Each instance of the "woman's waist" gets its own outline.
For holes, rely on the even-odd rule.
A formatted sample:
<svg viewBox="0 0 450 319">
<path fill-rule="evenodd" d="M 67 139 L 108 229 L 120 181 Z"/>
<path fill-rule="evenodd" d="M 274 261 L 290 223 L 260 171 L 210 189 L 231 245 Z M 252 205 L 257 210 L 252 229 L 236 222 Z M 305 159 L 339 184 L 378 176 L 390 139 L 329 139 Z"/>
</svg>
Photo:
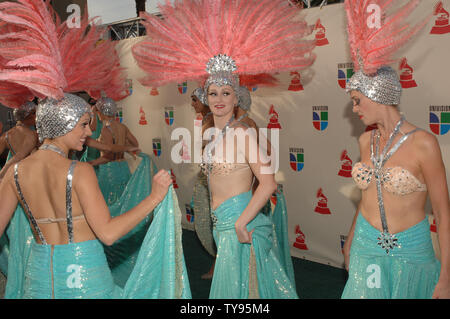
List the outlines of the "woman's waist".
<svg viewBox="0 0 450 319">
<path fill-rule="evenodd" d="M 216 209 L 211 211 L 211 217 L 213 222 L 213 226 L 218 230 L 221 231 L 230 229 L 234 229 L 235 222 L 238 219 L 249 203 L 252 197 L 252 192 L 248 191 L 234 196 L 226 200 Z M 263 214 L 259 213 L 255 217 L 247 226 L 248 228 L 252 228 L 260 226 L 271 226 L 271 222 L 269 218 Z"/>
<path fill-rule="evenodd" d="M 418 259 L 423 258 L 427 259 L 434 256 L 434 252 L 431 239 L 430 230 L 430 226 L 427 218 L 423 219 L 419 222 L 400 232 L 390 232 L 390 235 L 383 234 L 380 230 L 376 228 L 359 212 L 354 231 L 354 237 L 352 243 L 352 251 L 358 250 L 360 254 L 374 255 L 379 256 L 416 256 Z M 384 241 L 391 236 L 389 242 Z"/>
<path fill-rule="evenodd" d="M 424 220 L 426 216 L 425 210 L 420 208 L 418 209 L 393 209 L 393 207 L 387 206 L 385 204 L 385 214 L 389 231 L 391 234 L 401 233 L 405 231 L 418 224 Z M 378 232 L 382 230 L 382 225 L 380 213 L 379 206 L 366 206 L 362 204 L 359 212 L 364 218 L 367 221 L 375 228 L 376 228 Z"/>
<path fill-rule="evenodd" d="M 35 253 L 45 254 L 49 253 L 53 254 L 62 253 L 72 253 L 76 256 L 81 256 L 87 254 L 96 253 L 100 251 L 103 253 L 103 247 L 101 243 L 98 239 L 91 239 L 87 240 L 73 243 L 59 244 L 41 244 L 34 241 L 32 243 L 31 248 Z"/>
</svg>

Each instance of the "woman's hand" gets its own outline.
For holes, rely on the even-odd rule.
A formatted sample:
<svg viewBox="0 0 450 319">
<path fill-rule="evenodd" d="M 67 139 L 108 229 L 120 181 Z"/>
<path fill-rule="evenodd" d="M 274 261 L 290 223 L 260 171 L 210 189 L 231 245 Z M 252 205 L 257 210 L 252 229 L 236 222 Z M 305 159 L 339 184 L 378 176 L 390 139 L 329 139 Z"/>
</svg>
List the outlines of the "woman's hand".
<svg viewBox="0 0 450 319">
<path fill-rule="evenodd" d="M 350 248 L 348 247 L 349 246 L 344 244 L 343 251 L 345 267 L 348 273 L 349 269 L 350 255 L 349 256 Z"/>
<path fill-rule="evenodd" d="M 253 229 L 251 232 L 248 232 L 246 226 L 246 225 L 240 223 L 238 219 L 235 224 L 235 228 L 236 234 L 240 243 L 246 243 L 251 244 L 252 242 L 252 235 L 254 231 Z"/>
<path fill-rule="evenodd" d="M 156 174 L 154 176 L 152 182 L 152 191 L 150 195 L 157 203 L 159 203 L 163 200 L 167 193 L 170 185 L 171 185 L 173 181 L 169 173 L 165 170 L 161 170 Z"/>
<path fill-rule="evenodd" d="M 434 292 L 432 296 L 432 299 L 450 299 L 450 281 L 448 280 L 444 280 L 440 278 L 436 286 L 435 287 Z"/>
</svg>

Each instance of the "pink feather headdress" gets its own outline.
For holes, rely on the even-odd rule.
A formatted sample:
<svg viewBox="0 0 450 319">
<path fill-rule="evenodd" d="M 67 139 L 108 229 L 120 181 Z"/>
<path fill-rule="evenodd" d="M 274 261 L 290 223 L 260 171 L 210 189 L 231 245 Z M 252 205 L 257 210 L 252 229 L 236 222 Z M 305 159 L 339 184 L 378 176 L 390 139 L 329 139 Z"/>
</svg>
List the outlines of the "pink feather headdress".
<svg viewBox="0 0 450 319">
<path fill-rule="evenodd" d="M 69 28 L 65 21 L 63 24 L 55 13 L 47 0 L 18 0 L 18 2 L 6 2 L 0 3 L 0 102 L 11 107 L 18 107 L 26 101 L 37 96 L 41 98 L 48 97 L 58 100 L 64 97 L 63 93 L 85 91 L 91 94 L 96 98 L 100 97 L 100 92 L 104 91 L 117 100 L 126 97 L 126 89 L 124 77 L 121 73 L 118 55 L 115 51 L 114 44 L 109 41 L 98 43 L 103 31 L 97 27 L 85 16 L 81 21 L 79 28 Z"/>
<path fill-rule="evenodd" d="M 347 92 L 354 90 L 359 91 L 371 100 L 384 105 L 399 105 L 402 89 L 397 73 L 389 65 L 399 60 L 395 53 L 427 23 L 428 18 L 412 26 L 408 23 L 407 19 L 419 3 L 419 0 L 406 0 L 406 4 L 399 6 L 398 1 L 388 0 L 345 0 L 345 6 L 347 17 L 347 29 L 351 55 L 354 65 L 354 74 L 347 84 Z"/>
<path fill-rule="evenodd" d="M 357 71 L 361 68 L 365 74 L 373 74 L 381 67 L 397 62 L 399 58 L 395 56 L 399 49 L 419 31 L 429 20 L 425 19 L 412 27 L 406 20 L 417 6 L 420 0 L 410 0 L 391 14 L 387 13 L 394 7 L 394 0 L 346 0 L 344 4 L 347 14 L 347 22 L 348 38 L 351 52 L 351 56 L 354 63 L 354 70 Z"/>
<path fill-rule="evenodd" d="M 272 85 L 276 83 L 276 79 L 270 75 L 279 72 L 304 69 L 314 62 L 315 56 L 312 52 L 315 41 L 303 39 L 313 31 L 313 26 L 309 26 L 285 0 L 188 0 L 180 1 L 176 0 L 172 6 L 168 0 L 160 8 L 163 19 L 144 13 L 142 15 L 147 32 L 147 38 L 134 46 L 132 50 L 138 64 L 146 73 L 146 77 L 140 80 L 144 86 L 158 87 L 169 83 L 191 80 L 202 82 L 213 73 L 224 71 L 239 76 L 249 85 L 267 84 Z"/>
</svg>

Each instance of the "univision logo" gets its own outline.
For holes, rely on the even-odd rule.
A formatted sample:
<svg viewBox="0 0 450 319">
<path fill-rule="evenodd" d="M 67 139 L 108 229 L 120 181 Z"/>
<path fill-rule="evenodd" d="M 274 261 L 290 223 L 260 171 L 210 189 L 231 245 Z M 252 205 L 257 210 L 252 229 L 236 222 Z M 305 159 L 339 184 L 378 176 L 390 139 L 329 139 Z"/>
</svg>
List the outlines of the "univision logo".
<svg viewBox="0 0 450 319">
<path fill-rule="evenodd" d="M 341 88 L 346 89 L 347 82 L 348 82 L 353 75 L 354 73 L 354 68 L 353 63 L 339 63 L 338 66 L 338 83 Z"/>
<path fill-rule="evenodd" d="M 290 165 L 293 170 L 299 172 L 297 171 L 301 171 L 304 167 L 304 152 L 303 148 L 289 148 Z"/>
<path fill-rule="evenodd" d="M 182 82 L 184 83 L 180 83 L 176 86 L 178 86 L 178 90 L 180 94 L 185 94 L 187 91 L 187 82 Z"/>
<path fill-rule="evenodd" d="M 450 129 L 450 106 L 430 106 L 429 111 L 430 109 L 429 122 L 430 128 L 433 133 L 437 135 L 443 135 L 447 133 Z"/>
<path fill-rule="evenodd" d="M 173 107 L 166 107 L 165 110 L 165 121 L 167 125 L 171 126 L 173 124 L 174 120 L 174 111 Z"/>
<path fill-rule="evenodd" d="M 190 204 L 185 204 L 186 212 L 186 218 L 189 223 L 194 223 L 194 211 Z"/>
<path fill-rule="evenodd" d="M 160 138 L 156 138 L 152 140 L 153 152 L 156 155 L 154 156 L 160 157 L 161 153 L 161 140 Z"/>
<path fill-rule="evenodd" d="M 328 106 L 314 106 L 312 107 L 313 115 L 313 125 L 315 129 L 321 131 L 325 130 L 328 126 Z"/>
</svg>

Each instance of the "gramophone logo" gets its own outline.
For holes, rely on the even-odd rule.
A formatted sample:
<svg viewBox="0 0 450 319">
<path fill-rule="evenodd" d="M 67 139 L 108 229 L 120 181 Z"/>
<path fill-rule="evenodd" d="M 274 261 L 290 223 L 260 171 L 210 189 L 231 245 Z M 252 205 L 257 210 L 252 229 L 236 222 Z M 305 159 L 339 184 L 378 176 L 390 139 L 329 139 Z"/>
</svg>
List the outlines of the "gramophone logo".
<svg viewBox="0 0 450 319">
<path fill-rule="evenodd" d="M 173 183 L 172 184 L 174 189 L 175 189 L 179 188 L 176 181 L 176 177 L 175 174 L 174 174 L 172 169 L 170 169 L 171 177 L 173 181 Z"/>
<path fill-rule="evenodd" d="M 436 233 L 437 233 L 437 229 L 436 222 L 433 212 L 431 212 L 431 214 L 433 217 L 433 222 L 430 226 L 430 231 Z"/>
<path fill-rule="evenodd" d="M 319 200 L 314 210 L 314 212 L 321 214 L 327 215 L 331 214 L 331 212 L 328 207 L 328 200 L 326 196 L 324 194 L 322 188 L 319 188 L 316 194 L 316 196 Z"/>
<path fill-rule="evenodd" d="M 186 210 L 186 218 L 188 222 L 192 224 L 193 222 L 194 224 L 194 211 L 190 204 L 185 204 Z"/>
<path fill-rule="evenodd" d="M 407 62 L 407 60 L 405 56 L 404 58 L 402 58 L 399 66 L 400 74 L 400 81 L 402 88 L 406 89 L 409 88 L 417 87 L 417 84 L 413 78 L 413 69 Z"/>
<path fill-rule="evenodd" d="M 165 110 L 165 121 L 168 126 L 171 126 L 173 124 L 174 120 L 174 111 L 173 107 L 166 107 Z"/>
<path fill-rule="evenodd" d="M 305 242 L 306 237 L 304 233 L 301 230 L 299 225 L 296 225 L 295 229 L 295 233 L 296 239 L 293 245 L 293 247 L 294 247 L 301 250 L 308 250 L 308 248 Z"/>
<path fill-rule="evenodd" d="M 292 77 L 290 86 L 289 86 L 288 90 L 293 91 L 299 91 L 304 90 L 304 89 L 301 83 L 301 77 L 299 72 L 295 71 L 294 71 L 289 74 L 292 76 Z"/>
<path fill-rule="evenodd" d="M 160 157 L 161 153 L 161 140 L 160 138 L 156 138 L 152 140 L 153 152 L 155 156 Z"/>
<path fill-rule="evenodd" d="M 313 116 L 313 125 L 316 130 L 320 131 L 324 131 L 328 126 L 328 106 L 312 106 Z"/>
<path fill-rule="evenodd" d="M 354 73 L 354 70 L 353 63 L 339 63 L 338 66 L 338 83 L 341 88 L 346 89 L 346 87 L 347 83 Z"/>
<path fill-rule="evenodd" d="M 276 191 L 271 195 L 271 199 L 272 207 L 274 208 L 277 204 L 278 199 L 277 195 L 278 193 L 282 194 L 283 192 L 283 184 L 277 184 L 277 191 Z"/>
<path fill-rule="evenodd" d="M 301 171 L 304 167 L 304 152 L 303 148 L 289 148 L 290 165 L 292 169 L 293 170 L 297 172 Z"/>
<path fill-rule="evenodd" d="M 445 135 L 450 129 L 450 105 L 446 106 L 430 106 L 430 118 L 429 122 L 430 128 L 433 133 L 437 135 Z"/>
<path fill-rule="evenodd" d="M 140 116 L 139 125 L 147 125 L 148 123 L 146 119 L 146 116 L 144 111 L 141 105 L 140 107 L 140 111 L 139 109 Z"/>
<path fill-rule="evenodd" d="M 185 94 L 187 91 L 187 82 L 182 82 L 184 83 L 180 83 L 176 86 L 178 86 L 178 90 L 180 94 Z"/>
<path fill-rule="evenodd" d="M 315 35 L 316 42 L 316 46 L 324 46 L 329 44 L 329 42 L 326 37 L 326 30 L 324 26 L 321 23 L 320 19 L 318 19 L 315 26 L 315 30 L 317 30 L 316 34 Z"/>
<path fill-rule="evenodd" d="M 155 96 L 159 95 L 159 92 L 157 88 L 156 87 L 152 87 L 151 92 L 150 90 L 150 95 Z"/>
<path fill-rule="evenodd" d="M 341 168 L 338 173 L 339 176 L 348 178 L 352 176 L 351 174 L 352 170 L 352 161 L 349 157 L 346 149 L 341 154 L 340 161 L 341 159 Z"/>
<path fill-rule="evenodd" d="M 443 34 L 450 33 L 449 14 L 449 12 L 444 9 L 442 1 L 439 1 L 435 7 L 434 10 L 433 14 L 437 17 L 435 21 L 435 25 L 433 27 L 430 32 L 430 34 Z"/>
<path fill-rule="evenodd" d="M 269 129 L 281 129 L 281 125 L 280 125 L 278 117 L 279 117 L 278 113 L 275 110 L 274 106 L 272 104 L 271 107 L 269 111 L 269 123 L 267 127 Z"/>
</svg>

